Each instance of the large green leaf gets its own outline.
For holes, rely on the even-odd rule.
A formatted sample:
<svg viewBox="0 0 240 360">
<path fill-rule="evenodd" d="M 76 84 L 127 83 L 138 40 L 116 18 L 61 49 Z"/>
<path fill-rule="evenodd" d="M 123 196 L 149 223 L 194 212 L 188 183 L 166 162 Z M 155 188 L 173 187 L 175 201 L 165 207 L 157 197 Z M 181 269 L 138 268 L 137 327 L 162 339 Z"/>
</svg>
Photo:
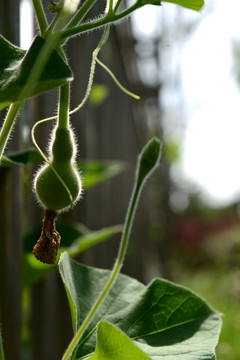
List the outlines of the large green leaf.
<svg viewBox="0 0 240 360">
<path fill-rule="evenodd" d="M 167 2 L 179 5 L 193 10 L 199 11 L 203 8 L 205 1 L 203 0 L 162 0 L 163 2 Z"/>
<path fill-rule="evenodd" d="M 30 48 L 27 52 L 13 45 L 0 35 L 0 110 L 13 102 L 25 100 L 19 97 L 24 86 L 27 80 L 32 66 L 38 57 L 45 42 L 45 40 L 39 36 L 36 36 Z M 56 50 L 53 50 L 39 80 L 38 81 L 33 93 L 29 96 L 34 96 L 53 89 L 63 84 L 68 81 L 72 80 L 73 75 L 71 70 L 67 64 L 63 60 Z"/>
<path fill-rule="evenodd" d="M 57 225 L 57 229 L 61 236 L 61 245 L 58 252 L 58 260 L 62 251 L 66 251 L 71 257 L 75 257 L 91 247 L 100 243 L 121 232 L 123 226 L 119 225 L 112 226 L 96 231 L 91 231 L 81 224 L 73 223 L 59 222 Z M 44 264 L 37 260 L 32 253 L 33 246 L 34 246 L 40 235 L 41 230 L 40 227 L 37 231 L 25 237 L 24 242 L 23 267 L 23 282 L 24 286 L 28 286 L 38 281 L 50 271 L 57 266 L 57 262 L 53 265 Z"/>
<path fill-rule="evenodd" d="M 96 335 L 97 324 L 103 320 L 115 325 L 131 339 L 153 360 L 215 360 L 215 347 L 217 343 L 221 326 L 221 316 L 209 306 L 205 301 L 189 290 L 167 281 L 156 279 L 146 286 L 127 276 L 120 274 L 116 281 L 104 300 L 93 320 L 81 339 L 81 344 L 77 351 L 77 359 L 94 352 L 96 348 Z M 110 275 L 109 271 L 92 268 L 81 265 L 69 258 L 67 254 L 62 253 L 59 263 L 59 270 L 68 295 L 71 310 L 74 332 L 77 330 L 104 287 Z"/>
<path fill-rule="evenodd" d="M 88 360 L 146 360 L 151 360 L 148 356 L 133 343 L 125 334 L 112 324 L 105 322 L 100 322 L 98 326 L 97 335 L 97 346 L 95 352 Z"/>
</svg>

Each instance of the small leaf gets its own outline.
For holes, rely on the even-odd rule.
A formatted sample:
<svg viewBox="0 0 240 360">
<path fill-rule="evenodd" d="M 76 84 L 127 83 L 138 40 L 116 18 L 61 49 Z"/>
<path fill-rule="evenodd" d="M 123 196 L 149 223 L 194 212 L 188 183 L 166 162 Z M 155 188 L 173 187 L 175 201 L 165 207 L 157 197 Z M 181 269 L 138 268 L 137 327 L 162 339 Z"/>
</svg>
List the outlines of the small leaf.
<svg viewBox="0 0 240 360">
<path fill-rule="evenodd" d="M 40 163 L 44 161 L 41 155 L 36 149 L 32 148 L 27 148 L 29 149 L 26 149 L 14 152 L 6 152 L 6 156 L 2 155 L 1 166 L 11 167 L 14 166 L 24 166 L 32 162 L 36 163 Z"/>
<path fill-rule="evenodd" d="M 198 11 L 200 11 L 203 7 L 205 3 L 205 1 L 203 0 L 162 0 L 162 1 L 171 3 L 179 5 L 184 7 L 190 9 Z"/>
<path fill-rule="evenodd" d="M 137 174 L 137 183 L 141 183 L 147 179 L 152 173 L 159 164 L 159 162 L 161 154 L 161 148 L 162 148 L 160 140 L 158 138 L 154 137 L 149 141 L 143 149 L 139 156 Z"/>
<path fill-rule="evenodd" d="M 109 323 L 105 322 L 100 322 L 98 326 L 97 335 L 97 346 L 95 352 L 89 359 L 90 360 L 136 360 L 151 360 L 149 356 L 148 356 L 140 349 L 121 331 L 116 327 Z"/>
<path fill-rule="evenodd" d="M 27 52 L 13 45 L 0 35 L 0 110 L 13 102 L 25 100 L 19 97 L 28 78 L 32 66 L 38 57 L 41 50 L 46 40 L 37 35 L 34 40 L 30 48 Z M 61 57 L 56 50 L 53 50 L 32 94 L 28 97 L 37 95 L 53 89 L 73 79 L 71 70 Z"/>
<path fill-rule="evenodd" d="M 14 161 L 9 158 L 9 157 L 2 155 L 0 166 L 1 167 L 9 167 L 24 166 L 25 164 L 23 163 Z"/>
<path fill-rule="evenodd" d="M 81 338 L 77 353 L 77 359 L 93 353 L 97 347 L 96 329 L 97 325 L 102 319 L 116 326 L 122 331 L 145 353 L 153 360 L 211 360 L 215 359 L 215 351 L 221 327 L 221 315 L 211 308 L 205 301 L 189 290 L 168 281 L 155 279 L 147 287 L 136 280 L 124 275 L 120 274 L 99 308 L 94 318 Z M 70 259 L 67 254 L 62 253 L 59 263 L 59 269 L 69 300 L 72 315 L 73 327 L 75 332 L 86 317 L 109 278 L 111 271 L 87 267 L 80 264 Z"/>
<path fill-rule="evenodd" d="M 58 254 L 58 260 L 62 251 L 67 251 L 70 257 L 74 257 L 85 251 L 93 246 L 98 244 L 121 232 L 122 230 L 122 226 L 118 225 L 105 228 L 93 232 L 89 230 L 81 224 L 75 223 L 58 222 L 56 226 L 61 236 L 61 245 Z M 28 235 L 24 240 L 24 249 L 25 251 L 23 257 L 23 280 L 24 286 L 29 286 L 38 281 L 50 271 L 57 266 L 57 262 L 53 265 L 44 264 L 37 260 L 32 253 L 32 249 L 41 233 L 40 227 L 37 231 Z"/>
<path fill-rule="evenodd" d="M 116 225 L 114 226 L 109 227 L 96 231 L 92 232 L 88 232 L 88 233 L 81 237 L 76 239 L 68 249 L 67 251 L 70 256 L 74 257 L 85 251 L 95 245 L 102 242 L 119 233 L 121 233 L 122 229 L 122 225 Z"/>
</svg>

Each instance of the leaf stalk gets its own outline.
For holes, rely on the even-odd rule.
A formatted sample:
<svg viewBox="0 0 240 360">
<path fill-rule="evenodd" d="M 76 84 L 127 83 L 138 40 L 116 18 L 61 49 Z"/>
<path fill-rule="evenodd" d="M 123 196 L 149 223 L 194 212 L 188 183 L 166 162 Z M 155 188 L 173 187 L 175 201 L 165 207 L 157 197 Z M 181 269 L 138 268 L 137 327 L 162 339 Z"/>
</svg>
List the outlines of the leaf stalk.
<svg viewBox="0 0 240 360">
<path fill-rule="evenodd" d="M 6 117 L 3 124 L 0 134 L 0 164 L 1 162 L 1 158 L 8 139 L 11 131 L 15 122 L 16 117 L 23 103 L 24 102 L 18 102 L 11 104 Z"/>
<path fill-rule="evenodd" d="M 130 202 L 125 221 L 123 230 L 119 249 L 117 258 L 110 276 L 108 281 L 99 297 L 87 316 L 73 338 L 68 347 L 65 353 L 62 358 L 62 360 L 68 360 L 71 355 L 76 347 L 81 337 L 91 321 L 97 311 L 103 300 L 109 291 L 116 279 L 120 271 L 123 264 L 128 244 L 130 234 L 139 197 L 140 197 L 141 191 L 146 180 L 158 165 L 159 160 L 161 151 L 160 141 L 155 138 L 148 143 L 139 157 L 136 178 Z M 148 151 L 150 147 L 154 148 L 155 147 L 154 151 L 155 153 Z M 153 161 L 152 159 L 148 159 L 148 155 L 152 155 Z M 145 157 L 148 161 L 145 160 L 145 165 L 143 160 L 145 155 Z"/>
<path fill-rule="evenodd" d="M 58 127 L 63 129 L 68 128 L 69 124 L 69 106 L 70 88 L 70 84 L 68 83 L 60 87 L 60 99 L 59 104 L 58 123 Z"/>
<path fill-rule="evenodd" d="M 66 29 L 69 29 L 74 27 L 78 25 L 81 21 L 87 14 L 90 10 L 96 1 L 97 0 L 86 0 L 81 7 L 73 17 L 67 26 Z"/>
</svg>

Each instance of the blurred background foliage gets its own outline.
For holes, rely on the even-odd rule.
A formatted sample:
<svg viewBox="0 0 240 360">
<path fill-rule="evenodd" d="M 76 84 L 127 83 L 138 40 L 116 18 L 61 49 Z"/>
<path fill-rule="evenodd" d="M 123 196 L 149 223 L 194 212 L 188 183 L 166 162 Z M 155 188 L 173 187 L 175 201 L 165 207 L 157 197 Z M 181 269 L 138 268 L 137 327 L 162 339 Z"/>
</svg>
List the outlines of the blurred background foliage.
<svg viewBox="0 0 240 360">
<path fill-rule="evenodd" d="M 141 28 L 141 15 L 112 29 L 109 41 L 102 50 L 100 57 L 111 69 L 122 83 L 142 98 L 138 103 L 122 93 L 102 69 L 96 68 L 95 83 L 89 101 L 83 110 L 72 116 L 72 121 L 79 143 L 79 167 L 82 173 L 85 190 L 82 199 L 73 211 L 60 215 L 57 225 L 62 235 L 62 247 L 81 262 L 98 267 L 111 268 L 118 248 L 119 237 L 133 182 L 137 154 L 150 136 L 158 135 L 164 143 L 161 166 L 148 183 L 140 202 L 123 271 L 145 283 L 156 277 L 164 277 L 193 289 L 208 300 L 211 305 L 223 313 L 223 329 L 217 352 L 219 360 L 240 360 L 239 336 L 240 326 L 240 240 L 239 199 L 222 206 L 211 203 L 197 185 L 183 177 L 180 169 L 183 152 L 183 139 L 186 126 L 180 63 L 182 49 L 198 28 L 201 18 L 170 5 L 167 10 L 161 6 L 157 26 L 146 36 Z M 42 214 L 36 203 L 31 190 L 33 176 L 41 159 L 31 143 L 30 128 L 38 120 L 56 113 L 57 92 L 52 92 L 26 103 L 18 125 L 9 146 L 0 171 L 1 210 L 1 263 L 1 274 L 6 274 L 7 266 L 2 259 L 12 251 L 5 244 L 11 242 L 15 247 L 14 262 L 22 262 L 22 271 L 12 270 L 1 294 L 1 314 L 3 334 L 12 334 L 12 340 L 4 339 L 9 359 L 58 360 L 72 334 L 67 300 L 57 272 L 50 266 L 41 264 L 32 257 L 31 250 L 40 233 Z M 99 40 L 99 32 L 72 39 L 68 45 L 69 61 L 75 76 L 72 86 L 72 107 L 77 106 L 81 100 L 87 85 L 91 54 Z M 46 146 L 52 123 L 38 127 L 37 140 L 43 150 Z M 17 45 L 19 40 L 19 29 L 15 20 L 13 30 L 4 34 L 5 28 L 2 21 L 1 33 Z M 239 45 L 236 41 L 233 45 L 235 77 L 239 79 Z M 9 284 L 23 284 L 23 290 L 14 295 L 8 292 Z M 21 224 L 12 222 L 10 204 L 17 210 L 17 217 Z M 12 323 L 5 315 L 8 311 L 6 301 L 11 301 Z M 91 17 L 103 9 L 104 4 L 100 3 L 92 10 Z M 9 181 L 9 177 L 16 179 L 16 170 L 22 181 L 16 185 Z M 17 317 L 22 326 L 21 337 L 19 341 L 19 327 L 14 326 Z M 13 187 L 20 195 L 18 199 L 11 191 Z M 0 16 L 4 17 L 9 9 L 5 7 Z M 20 311 L 19 296 L 23 305 Z M 47 9 L 48 1 L 43 0 Z M 20 234 L 20 239 L 16 239 L 16 234 Z M 149 11 L 144 9 L 146 17 Z M 13 347 L 13 336 L 16 340 Z"/>
</svg>

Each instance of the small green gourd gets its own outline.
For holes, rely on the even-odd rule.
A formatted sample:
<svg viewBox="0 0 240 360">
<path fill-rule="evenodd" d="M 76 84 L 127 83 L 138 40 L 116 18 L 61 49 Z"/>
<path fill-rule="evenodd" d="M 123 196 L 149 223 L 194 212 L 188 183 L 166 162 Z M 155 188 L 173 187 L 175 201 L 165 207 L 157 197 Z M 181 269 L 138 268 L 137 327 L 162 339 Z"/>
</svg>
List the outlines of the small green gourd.
<svg viewBox="0 0 240 360">
<path fill-rule="evenodd" d="M 57 212 L 61 212 L 66 210 L 70 207 L 79 199 L 81 191 L 81 179 L 75 161 L 76 147 L 72 130 L 68 128 L 61 128 L 57 127 L 53 133 L 53 141 L 50 145 L 51 154 L 51 158 L 50 162 L 52 166 L 47 164 L 42 167 L 37 174 L 34 181 L 34 188 L 39 202 L 45 209 Z M 64 183 L 64 185 L 53 170 L 53 167 Z"/>
</svg>

